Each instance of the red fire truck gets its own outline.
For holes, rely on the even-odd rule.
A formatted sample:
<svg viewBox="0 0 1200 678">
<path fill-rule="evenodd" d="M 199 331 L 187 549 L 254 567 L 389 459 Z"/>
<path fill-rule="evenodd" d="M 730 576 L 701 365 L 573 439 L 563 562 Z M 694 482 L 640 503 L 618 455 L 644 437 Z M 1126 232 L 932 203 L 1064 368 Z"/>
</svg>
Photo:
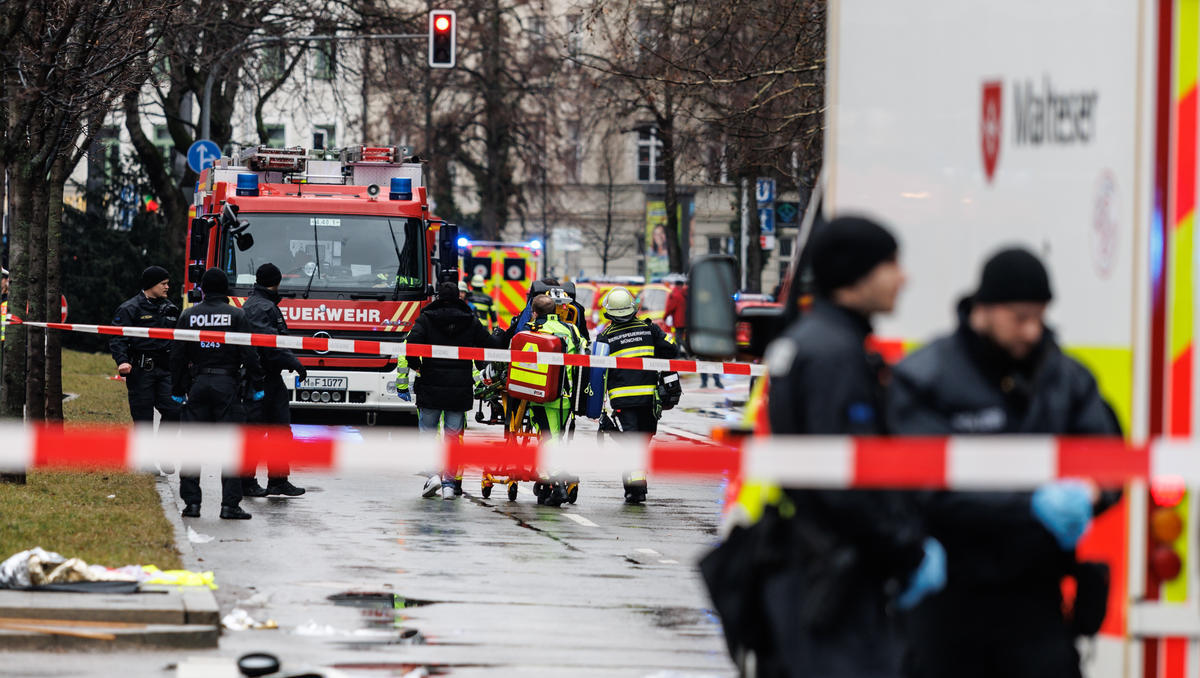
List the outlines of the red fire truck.
<svg viewBox="0 0 1200 678">
<path fill-rule="evenodd" d="M 222 267 L 229 279 L 232 303 L 239 306 L 253 289 L 257 267 L 272 262 L 282 271 L 280 306 L 292 334 L 334 338 L 403 341 L 423 305 L 431 299 L 437 280 L 457 280 L 456 228 L 438 219 L 429 210 L 421 165 L 407 157 L 403 147 L 354 147 L 331 151 L 256 147 L 220 159 L 201 173 L 194 202 L 195 216 L 189 227 L 186 286 L 189 304 L 199 298 L 198 282 L 206 267 Z M 296 351 L 310 374 L 292 390 L 292 409 L 336 413 L 338 421 L 375 423 L 379 414 L 411 412 L 415 406 L 396 397 L 394 384 L 397 356 Z"/>
</svg>

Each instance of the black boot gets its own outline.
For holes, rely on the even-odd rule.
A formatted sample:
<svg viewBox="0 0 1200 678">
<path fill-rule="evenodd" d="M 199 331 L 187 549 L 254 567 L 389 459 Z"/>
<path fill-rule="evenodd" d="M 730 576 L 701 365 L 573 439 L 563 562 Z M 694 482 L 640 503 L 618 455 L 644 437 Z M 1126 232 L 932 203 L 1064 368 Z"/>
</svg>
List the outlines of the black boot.
<svg viewBox="0 0 1200 678">
<path fill-rule="evenodd" d="M 200 512 L 201 506 L 198 502 L 194 504 L 187 504 L 181 513 L 182 517 L 193 518 L 200 517 Z"/>
<path fill-rule="evenodd" d="M 253 516 L 237 505 L 223 505 L 220 512 L 220 518 L 225 519 L 229 519 L 244 520 L 249 519 Z"/>
<path fill-rule="evenodd" d="M 252 477 L 242 480 L 242 493 L 244 497 L 265 497 L 269 493 L 268 490 L 259 485 L 256 479 Z"/>
<path fill-rule="evenodd" d="M 285 477 L 283 478 L 270 478 L 268 484 L 264 491 L 264 495 L 274 495 L 297 496 L 303 495 L 306 491 L 305 489 L 294 485 Z"/>
</svg>

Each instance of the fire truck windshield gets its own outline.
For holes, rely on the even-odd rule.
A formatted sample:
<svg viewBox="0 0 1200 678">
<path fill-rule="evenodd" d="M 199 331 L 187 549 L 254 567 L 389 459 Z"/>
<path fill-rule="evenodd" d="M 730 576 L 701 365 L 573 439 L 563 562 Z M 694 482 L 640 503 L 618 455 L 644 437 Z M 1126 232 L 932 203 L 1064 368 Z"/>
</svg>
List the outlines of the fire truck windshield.
<svg viewBox="0 0 1200 678">
<path fill-rule="evenodd" d="M 370 291 L 383 293 L 424 289 L 425 279 L 421 219 L 354 215 L 241 213 L 241 217 L 249 222 L 254 245 L 240 252 L 229 237 L 223 247 L 224 267 L 235 286 L 253 286 L 257 268 L 267 262 L 275 264 L 282 272 L 281 290 L 304 291 Z"/>
</svg>

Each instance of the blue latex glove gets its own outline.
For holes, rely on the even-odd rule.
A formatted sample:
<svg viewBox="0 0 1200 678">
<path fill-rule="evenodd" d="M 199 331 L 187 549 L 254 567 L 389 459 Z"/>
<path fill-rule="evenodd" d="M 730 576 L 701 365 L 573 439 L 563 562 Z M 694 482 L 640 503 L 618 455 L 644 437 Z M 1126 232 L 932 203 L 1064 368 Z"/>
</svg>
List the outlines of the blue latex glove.
<svg viewBox="0 0 1200 678">
<path fill-rule="evenodd" d="M 905 610 L 910 609 L 928 595 L 939 591 L 945 587 L 947 574 L 947 559 L 944 547 L 937 539 L 928 536 L 923 543 L 924 551 L 924 557 L 912 575 L 907 588 L 900 594 L 896 601 L 899 608 Z"/>
<path fill-rule="evenodd" d="M 1087 485 L 1079 481 L 1066 480 L 1049 483 L 1040 487 L 1034 492 L 1031 503 L 1031 509 L 1034 516 L 1055 538 L 1063 550 L 1072 550 L 1088 528 L 1092 517 L 1092 507 L 1091 494 Z"/>
<path fill-rule="evenodd" d="M 406 390 L 402 391 L 397 391 L 397 394 L 400 399 L 406 402 L 411 402 L 412 398 L 410 392 Z"/>
<path fill-rule="evenodd" d="M 172 395 L 171 398 L 173 401 L 181 405 L 186 404 L 186 396 L 178 396 Z"/>
<path fill-rule="evenodd" d="M 251 401 L 258 402 L 263 400 L 265 396 L 265 391 L 259 390 L 253 393 L 251 397 Z"/>
</svg>

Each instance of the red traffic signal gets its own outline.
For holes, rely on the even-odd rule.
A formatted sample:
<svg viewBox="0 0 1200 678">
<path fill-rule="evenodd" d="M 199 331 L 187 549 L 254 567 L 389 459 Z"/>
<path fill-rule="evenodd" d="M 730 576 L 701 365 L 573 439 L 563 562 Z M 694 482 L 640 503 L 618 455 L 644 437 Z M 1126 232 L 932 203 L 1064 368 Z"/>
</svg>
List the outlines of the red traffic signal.
<svg viewBox="0 0 1200 678">
<path fill-rule="evenodd" d="M 429 13 L 429 47 L 428 60 L 430 68 L 453 68 L 456 63 L 456 16 L 454 10 L 434 10 Z"/>
</svg>

